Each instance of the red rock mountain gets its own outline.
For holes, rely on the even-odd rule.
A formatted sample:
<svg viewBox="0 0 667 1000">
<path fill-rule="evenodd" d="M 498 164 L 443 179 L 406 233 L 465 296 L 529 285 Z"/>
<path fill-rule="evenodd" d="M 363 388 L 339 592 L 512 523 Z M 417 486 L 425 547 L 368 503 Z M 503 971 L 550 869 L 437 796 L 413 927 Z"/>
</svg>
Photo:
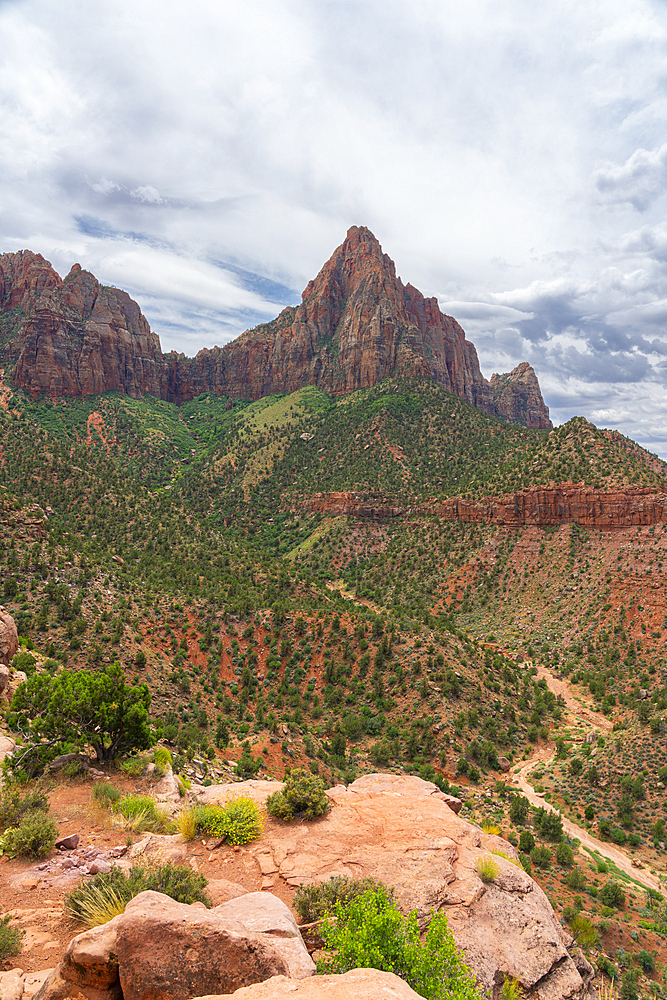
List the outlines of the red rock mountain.
<svg viewBox="0 0 667 1000">
<path fill-rule="evenodd" d="M 193 360 L 175 353 L 162 355 L 158 336 L 152 333 L 137 304 L 125 292 L 101 285 L 93 275 L 75 265 L 63 281 L 44 258 L 28 251 L 0 256 L 0 332 L 4 362 L 15 362 L 13 383 L 34 394 L 77 396 L 116 390 L 137 397 L 145 392 L 180 404 L 206 391 L 245 399 L 292 391 L 310 383 L 336 395 L 373 385 L 389 375 L 425 376 L 487 413 L 531 427 L 552 427 L 533 369 L 524 362 L 507 375 L 494 375 L 490 383 L 481 374 L 476 352 L 457 321 L 441 312 L 436 298 L 427 298 L 397 277 L 394 264 L 368 229 L 352 226 L 346 239 L 303 292 L 301 305 L 284 309 L 276 319 L 246 332 L 222 348 L 200 351 Z"/>
</svg>

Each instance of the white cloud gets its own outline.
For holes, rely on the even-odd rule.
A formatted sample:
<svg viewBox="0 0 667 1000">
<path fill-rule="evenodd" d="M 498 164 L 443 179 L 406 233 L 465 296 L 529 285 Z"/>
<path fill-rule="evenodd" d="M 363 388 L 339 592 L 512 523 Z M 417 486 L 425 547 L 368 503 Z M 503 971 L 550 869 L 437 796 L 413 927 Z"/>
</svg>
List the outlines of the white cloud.
<svg viewBox="0 0 667 1000">
<path fill-rule="evenodd" d="M 0 251 L 31 246 L 65 272 L 74 260 L 136 296 L 165 344 L 189 351 L 226 339 L 297 297 L 353 224 L 369 225 L 405 280 L 438 297 L 476 344 L 485 374 L 528 360 L 537 369 L 547 400 L 560 419 L 580 408 L 642 440 L 654 440 L 664 381 L 667 232 L 664 222 L 667 17 L 658 0 L 581 0 L 542 5 L 525 0 L 474 0 L 458 5 L 432 0 L 350 0 L 316 5 L 305 0 L 192 0 L 168 5 L 152 0 L 114 0 L 94 7 L 69 0 L 7 0 L 0 8 L 3 54 L 0 81 Z"/>
</svg>

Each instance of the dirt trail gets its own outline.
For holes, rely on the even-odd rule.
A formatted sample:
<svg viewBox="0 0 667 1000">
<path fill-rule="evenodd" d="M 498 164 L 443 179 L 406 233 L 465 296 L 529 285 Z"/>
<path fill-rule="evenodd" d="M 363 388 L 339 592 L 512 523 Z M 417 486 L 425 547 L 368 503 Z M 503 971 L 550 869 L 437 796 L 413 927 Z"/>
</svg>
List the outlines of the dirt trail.
<svg viewBox="0 0 667 1000">
<path fill-rule="evenodd" d="M 634 867 L 629 856 L 620 848 L 599 840 L 563 815 L 563 828 L 567 835 L 580 841 L 581 846 L 597 852 L 603 857 L 611 861 L 622 871 L 634 880 L 647 888 L 664 893 L 666 887 L 660 879 L 646 870 Z M 566 681 L 554 677 L 544 666 L 537 664 L 538 677 L 544 677 L 550 690 L 557 695 L 562 695 L 570 712 L 578 719 L 606 733 L 611 731 L 612 725 L 606 717 L 574 698 Z M 542 763 L 547 764 L 555 757 L 554 751 L 546 748 L 540 748 L 520 768 L 512 779 L 533 806 L 542 807 L 550 811 L 556 811 L 542 796 L 535 792 L 528 779 L 531 771 Z"/>
</svg>

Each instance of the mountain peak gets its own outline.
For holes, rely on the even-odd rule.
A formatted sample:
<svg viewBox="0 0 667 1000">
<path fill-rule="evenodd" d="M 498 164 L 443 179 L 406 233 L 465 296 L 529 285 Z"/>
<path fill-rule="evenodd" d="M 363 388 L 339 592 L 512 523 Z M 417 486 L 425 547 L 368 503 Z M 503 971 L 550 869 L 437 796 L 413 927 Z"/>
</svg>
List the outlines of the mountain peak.
<svg viewBox="0 0 667 1000">
<path fill-rule="evenodd" d="M 276 319 L 246 332 L 223 348 L 199 353 L 193 360 L 173 353 L 165 356 L 136 303 L 123 291 L 102 287 L 94 276 L 75 263 L 64 283 L 43 257 L 28 252 L 0 255 L 0 315 L 16 308 L 1 359 L 15 363 L 13 381 L 33 394 L 78 396 L 114 390 L 135 396 L 147 393 L 180 403 L 207 391 L 239 399 L 254 399 L 277 393 L 289 393 L 311 383 L 336 396 L 371 386 L 389 376 L 427 377 L 486 413 L 533 427 L 546 428 L 551 426 L 534 371 L 526 363 L 489 383 L 481 374 L 475 349 L 456 320 L 440 312 L 436 297 L 426 298 L 414 285 L 401 283 L 392 260 L 367 226 L 351 226 L 343 242 L 304 290 L 299 306 L 285 308 Z"/>
</svg>

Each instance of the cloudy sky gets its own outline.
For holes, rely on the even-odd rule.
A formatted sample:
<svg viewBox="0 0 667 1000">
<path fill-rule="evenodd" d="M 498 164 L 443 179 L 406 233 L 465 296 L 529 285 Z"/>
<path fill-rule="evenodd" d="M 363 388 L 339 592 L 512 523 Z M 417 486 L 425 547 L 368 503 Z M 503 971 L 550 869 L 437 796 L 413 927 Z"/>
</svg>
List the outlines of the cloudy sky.
<svg viewBox="0 0 667 1000">
<path fill-rule="evenodd" d="M 165 348 L 193 352 L 230 338 L 300 299 L 300 293 L 353 224 L 370 226 L 401 274 L 459 320 L 478 349 L 483 373 L 508 370 L 524 359 L 534 365 L 555 423 L 581 413 L 599 425 L 615 427 L 667 458 L 667 5 L 664 0 L 502 0 L 170 0 L 58 0 L 0 0 L 0 252 L 29 248 L 45 255 L 63 275 L 76 260 L 104 282 L 126 288 L 139 302 Z"/>
</svg>

